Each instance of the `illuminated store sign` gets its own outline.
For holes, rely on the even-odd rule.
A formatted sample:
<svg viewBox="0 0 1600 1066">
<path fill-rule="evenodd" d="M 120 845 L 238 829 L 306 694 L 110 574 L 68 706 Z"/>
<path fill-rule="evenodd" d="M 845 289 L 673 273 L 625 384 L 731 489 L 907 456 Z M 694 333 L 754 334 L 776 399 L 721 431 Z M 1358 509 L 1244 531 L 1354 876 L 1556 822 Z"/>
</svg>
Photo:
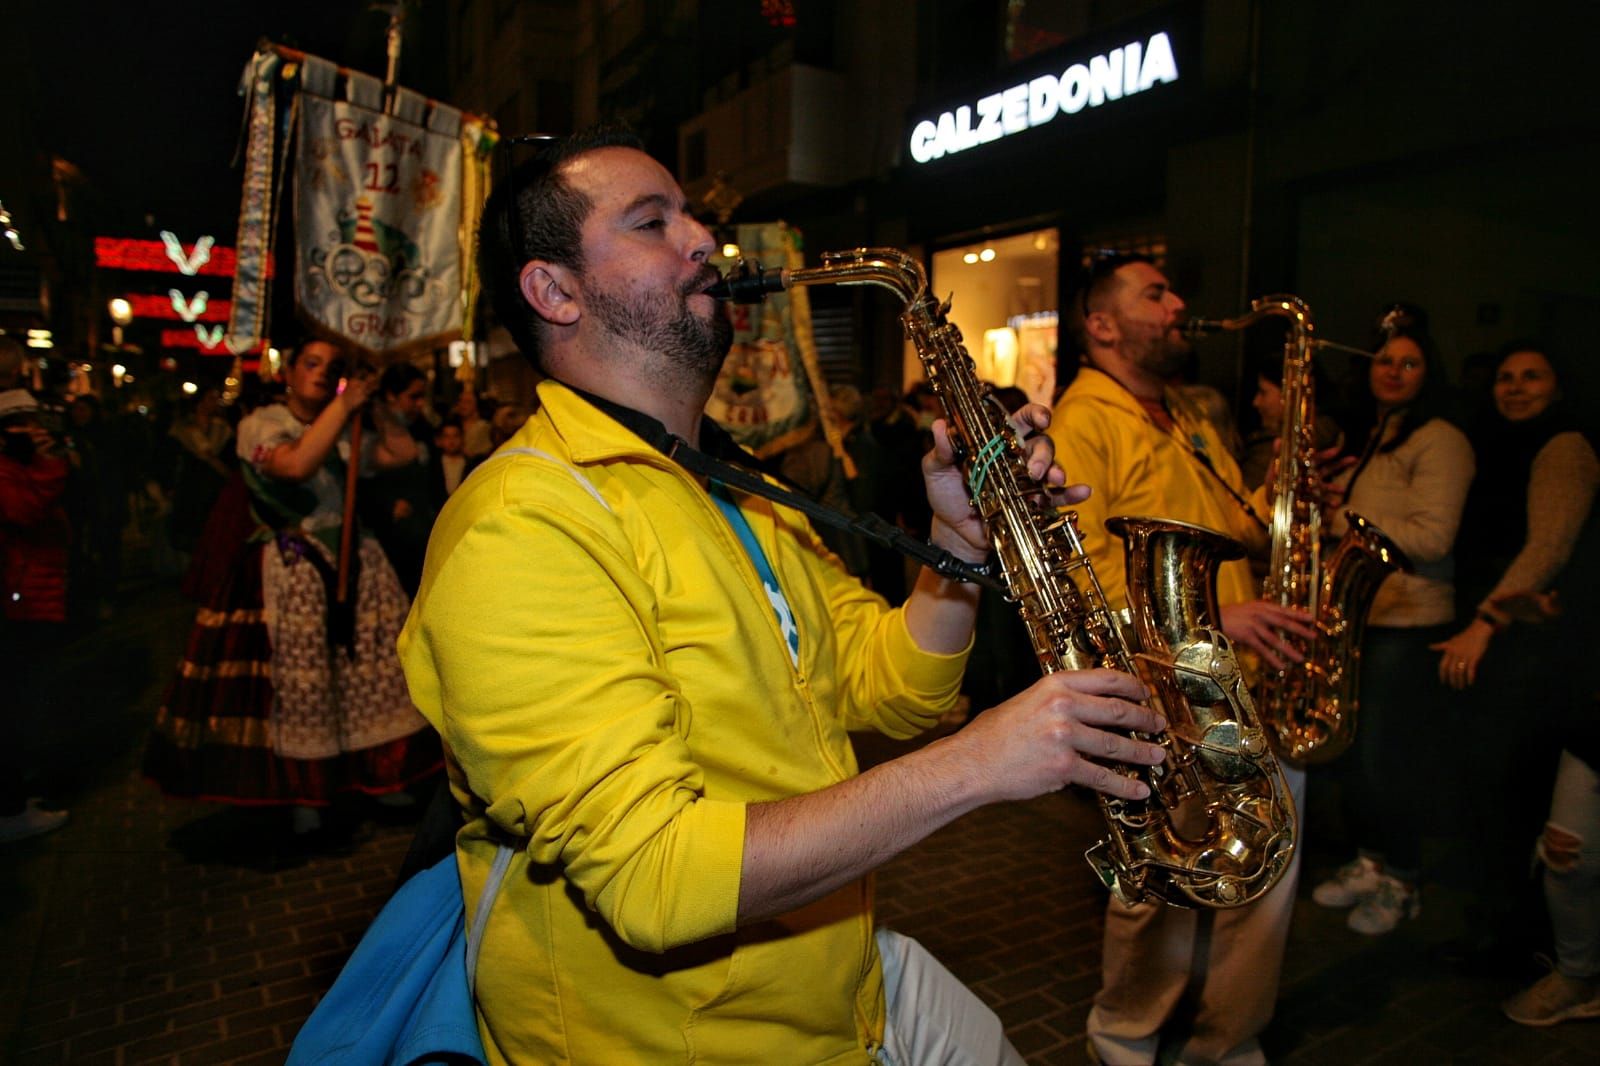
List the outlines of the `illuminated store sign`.
<svg viewBox="0 0 1600 1066">
<path fill-rule="evenodd" d="M 1149 90 L 1155 85 L 1175 82 L 1179 75 L 1169 35 L 1160 31 L 1143 43 L 1134 42 L 1068 67 L 1059 75 L 1046 74 L 979 99 L 974 105 L 964 105 L 915 124 L 908 144 L 912 159 L 921 164 L 1044 125 L 1060 118 Z"/>
</svg>

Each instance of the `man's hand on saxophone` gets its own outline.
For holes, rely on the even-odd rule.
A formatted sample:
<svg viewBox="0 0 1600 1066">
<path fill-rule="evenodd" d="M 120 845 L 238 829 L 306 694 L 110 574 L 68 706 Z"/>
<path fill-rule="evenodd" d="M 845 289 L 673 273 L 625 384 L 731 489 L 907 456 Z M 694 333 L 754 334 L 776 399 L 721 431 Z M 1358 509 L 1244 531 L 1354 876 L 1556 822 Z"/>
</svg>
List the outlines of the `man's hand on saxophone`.
<svg viewBox="0 0 1600 1066">
<path fill-rule="evenodd" d="M 1305 654 L 1290 637 L 1313 638 L 1315 634 L 1314 620 L 1308 612 L 1299 608 L 1285 606 L 1263 598 L 1220 607 L 1222 630 L 1233 641 L 1256 652 L 1266 665 L 1275 670 L 1306 660 Z"/>
</svg>

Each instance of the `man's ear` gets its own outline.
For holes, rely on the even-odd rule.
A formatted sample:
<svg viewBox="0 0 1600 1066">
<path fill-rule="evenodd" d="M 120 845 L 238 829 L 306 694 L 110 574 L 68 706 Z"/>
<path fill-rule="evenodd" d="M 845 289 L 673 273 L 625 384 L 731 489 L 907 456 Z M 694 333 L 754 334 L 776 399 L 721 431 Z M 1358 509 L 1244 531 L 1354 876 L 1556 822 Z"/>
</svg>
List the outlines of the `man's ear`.
<svg viewBox="0 0 1600 1066">
<path fill-rule="evenodd" d="M 542 260 L 533 260 L 525 264 L 519 277 L 519 288 L 525 300 L 540 316 L 555 325 L 572 325 L 579 319 L 580 311 L 574 296 L 575 288 L 571 271 L 561 265 Z"/>
<path fill-rule="evenodd" d="M 1092 310 L 1085 316 L 1084 323 L 1085 331 L 1089 337 L 1107 346 L 1114 344 L 1117 339 L 1117 331 L 1109 313 L 1101 310 Z"/>
</svg>

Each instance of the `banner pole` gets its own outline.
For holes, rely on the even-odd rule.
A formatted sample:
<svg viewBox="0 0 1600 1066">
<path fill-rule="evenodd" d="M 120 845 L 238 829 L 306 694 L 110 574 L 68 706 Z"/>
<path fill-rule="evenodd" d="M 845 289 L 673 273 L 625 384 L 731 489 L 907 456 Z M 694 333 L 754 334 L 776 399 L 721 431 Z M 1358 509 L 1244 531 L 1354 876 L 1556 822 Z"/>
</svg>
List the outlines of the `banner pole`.
<svg viewBox="0 0 1600 1066">
<path fill-rule="evenodd" d="M 384 86 L 384 113 L 393 114 L 397 84 L 397 77 L 402 45 L 404 14 L 403 5 L 399 1 L 389 3 L 373 3 L 373 8 L 388 11 L 389 18 L 386 30 L 386 47 L 387 65 Z"/>
<path fill-rule="evenodd" d="M 356 521 L 356 495 L 358 484 L 361 450 L 362 418 L 359 409 L 351 420 L 350 429 L 350 456 L 347 465 L 343 515 L 341 527 L 336 589 L 336 601 L 340 604 L 348 603 L 350 598 L 349 577 L 354 539 L 353 533 Z"/>
</svg>

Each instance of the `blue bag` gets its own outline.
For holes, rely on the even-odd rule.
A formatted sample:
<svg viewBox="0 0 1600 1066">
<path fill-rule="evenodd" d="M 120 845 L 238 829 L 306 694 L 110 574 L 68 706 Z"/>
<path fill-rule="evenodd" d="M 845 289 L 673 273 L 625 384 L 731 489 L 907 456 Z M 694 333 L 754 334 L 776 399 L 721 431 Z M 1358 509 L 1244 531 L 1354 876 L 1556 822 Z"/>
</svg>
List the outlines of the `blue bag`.
<svg viewBox="0 0 1600 1066">
<path fill-rule="evenodd" d="M 478 1031 L 472 990 L 478 949 L 488 916 L 514 851 L 501 845 L 469 932 L 466 926 L 462 893 L 454 853 L 408 880 L 378 914 L 336 980 L 296 1036 L 287 1061 L 288 1066 L 409 1066 L 426 1063 L 484 1063 L 485 1054 Z"/>
</svg>

